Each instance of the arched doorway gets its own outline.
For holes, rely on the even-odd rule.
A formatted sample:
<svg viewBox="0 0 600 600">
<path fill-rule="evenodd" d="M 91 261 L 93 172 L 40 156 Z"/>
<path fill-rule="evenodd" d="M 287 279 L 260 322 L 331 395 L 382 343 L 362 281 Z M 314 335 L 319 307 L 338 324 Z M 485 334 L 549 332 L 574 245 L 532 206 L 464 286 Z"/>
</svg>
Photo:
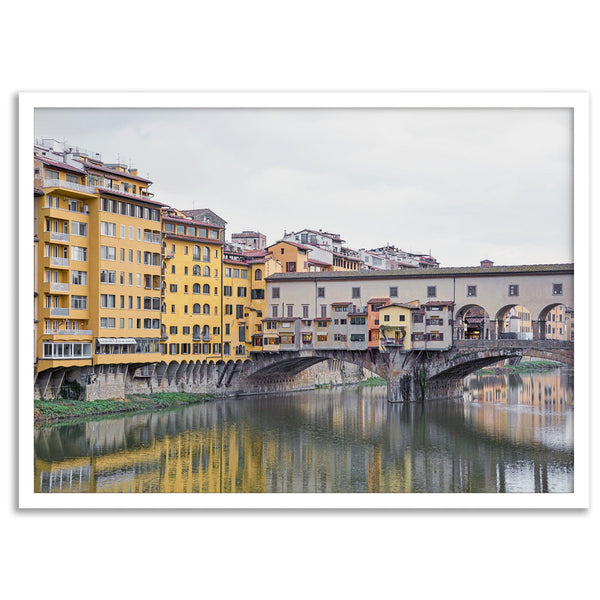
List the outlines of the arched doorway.
<svg viewBox="0 0 600 600">
<path fill-rule="evenodd" d="M 521 305 L 512 304 L 506 305 L 499 309 L 496 314 L 497 334 L 498 339 L 513 339 L 530 340 L 534 339 L 534 323 L 533 316 L 527 308 Z"/>
<path fill-rule="evenodd" d="M 490 324 L 489 314 L 482 306 L 474 304 L 470 304 L 462 307 L 455 313 L 454 326 L 454 338 L 458 340 L 467 339 L 475 339 L 484 340 L 491 339 Z"/>
<path fill-rule="evenodd" d="M 534 339 L 548 340 L 567 341 L 574 342 L 574 313 L 573 308 L 561 303 L 553 303 L 543 308 L 539 314 Z"/>
</svg>

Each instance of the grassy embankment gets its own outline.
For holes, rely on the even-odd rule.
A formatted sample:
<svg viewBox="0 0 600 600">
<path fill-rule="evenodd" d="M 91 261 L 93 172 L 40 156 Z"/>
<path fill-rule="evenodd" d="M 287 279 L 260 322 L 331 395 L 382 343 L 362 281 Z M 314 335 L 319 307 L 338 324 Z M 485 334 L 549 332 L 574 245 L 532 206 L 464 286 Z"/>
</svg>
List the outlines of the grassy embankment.
<svg viewBox="0 0 600 600">
<path fill-rule="evenodd" d="M 528 361 L 522 362 L 517 365 L 504 365 L 501 367 L 485 368 L 476 372 L 476 374 L 487 375 L 505 373 L 511 374 L 512 373 L 533 373 L 535 372 L 552 370 L 561 367 L 559 363 L 549 361 L 545 361 Z"/>
<path fill-rule="evenodd" d="M 157 410 L 200 403 L 212 399 L 215 395 L 207 394 L 173 393 L 157 393 L 145 395 L 139 394 L 128 396 L 124 399 L 112 399 L 89 401 L 70 400 L 58 399 L 50 401 L 46 400 L 34 400 L 34 420 L 38 422 L 69 418 L 88 417 L 137 411 Z"/>
</svg>

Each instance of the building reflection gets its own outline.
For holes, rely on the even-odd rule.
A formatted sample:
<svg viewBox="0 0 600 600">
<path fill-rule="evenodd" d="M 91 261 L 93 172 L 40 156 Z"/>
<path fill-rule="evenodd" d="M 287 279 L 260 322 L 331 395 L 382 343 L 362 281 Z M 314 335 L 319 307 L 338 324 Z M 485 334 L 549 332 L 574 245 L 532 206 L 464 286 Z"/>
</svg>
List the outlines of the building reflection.
<svg viewBox="0 0 600 600">
<path fill-rule="evenodd" d="M 465 401 L 402 405 L 387 404 L 384 388 L 340 389 L 302 393 L 285 396 L 218 401 L 171 411 L 87 422 L 79 425 L 44 428 L 35 434 L 35 492 L 121 492 L 202 493 L 259 492 L 465 492 L 524 491 L 572 491 L 572 455 L 571 420 L 573 399 L 571 379 L 562 370 L 550 373 L 510 380 L 505 376 L 471 378 L 465 382 Z"/>
</svg>

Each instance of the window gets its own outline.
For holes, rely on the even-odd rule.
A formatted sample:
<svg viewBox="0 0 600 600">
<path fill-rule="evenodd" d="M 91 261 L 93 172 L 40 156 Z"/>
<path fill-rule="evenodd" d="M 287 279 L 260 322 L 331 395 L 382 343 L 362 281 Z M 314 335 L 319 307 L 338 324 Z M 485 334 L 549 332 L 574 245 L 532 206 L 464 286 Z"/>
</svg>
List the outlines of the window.
<svg viewBox="0 0 600 600">
<path fill-rule="evenodd" d="M 288 304 L 286 308 L 287 308 L 287 317 L 289 318 L 293 317 L 294 307 L 293 305 Z"/>
<path fill-rule="evenodd" d="M 237 304 L 236 307 L 236 318 L 240 319 L 244 317 L 244 305 Z"/>
<path fill-rule="evenodd" d="M 200 304 L 194 304 L 193 307 L 193 313 L 196 314 L 200 314 L 201 310 L 200 308 Z"/>
<path fill-rule="evenodd" d="M 390 297 L 398 297 L 398 287 L 390 287 L 389 289 L 389 293 Z"/>
<path fill-rule="evenodd" d="M 71 249 L 71 259 L 77 261 L 86 261 L 87 259 L 87 248 L 72 246 Z"/>
<path fill-rule="evenodd" d="M 101 246 L 101 259 L 106 260 L 116 260 L 116 247 Z"/>
<path fill-rule="evenodd" d="M 228 315 L 232 315 L 233 313 L 233 305 L 229 304 L 226 304 L 225 307 L 225 314 Z"/>
<path fill-rule="evenodd" d="M 326 318 L 327 316 L 327 305 L 320 305 L 320 314 L 321 318 Z"/>
<path fill-rule="evenodd" d="M 437 294 L 436 286 L 427 286 L 427 297 L 430 298 L 434 298 L 438 295 Z"/>
<path fill-rule="evenodd" d="M 206 262 L 210 261 L 210 249 L 207 247 L 203 247 L 202 252 L 202 259 L 205 263 Z"/>
<path fill-rule="evenodd" d="M 210 306 L 208 304 L 204 304 L 203 307 L 203 314 L 210 314 Z"/>
<path fill-rule="evenodd" d="M 101 221 L 101 235 L 113 237 L 117 236 L 116 235 L 116 225 L 113 223 Z"/>
<path fill-rule="evenodd" d="M 272 290 L 272 298 L 280 298 L 280 288 L 278 287 L 273 287 Z"/>
<path fill-rule="evenodd" d="M 353 287 L 352 290 L 352 298 L 360 298 L 360 287 Z"/>
<path fill-rule="evenodd" d="M 517 285 L 509 285 L 508 288 L 508 295 L 511 296 L 519 296 L 519 286 Z"/>
<path fill-rule="evenodd" d="M 555 284 L 557 283 L 553 284 L 553 295 L 562 295 L 563 293 L 563 285 L 561 284 Z"/>
<path fill-rule="evenodd" d="M 101 283 L 110 284 L 115 284 L 116 282 L 116 273 L 115 271 L 105 270 L 101 270 L 100 275 L 100 281 Z"/>
<path fill-rule="evenodd" d="M 302 305 L 302 316 L 304 319 L 308 318 L 309 314 L 309 305 Z"/>
<path fill-rule="evenodd" d="M 243 287 L 238 287 L 237 290 L 237 296 L 240 297 L 246 297 L 247 295 L 247 288 Z"/>
<path fill-rule="evenodd" d="M 286 262 L 286 272 L 296 272 L 296 263 L 294 262 Z"/>
<path fill-rule="evenodd" d="M 87 224 L 79 222 L 73 221 L 71 224 L 71 234 L 74 235 L 85 237 L 87 237 Z"/>
<path fill-rule="evenodd" d="M 77 285 L 87 285 L 87 272 L 75 270 L 71 271 L 72 277 L 72 284 Z"/>
<path fill-rule="evenodd" d="M 101 317 L 100 322 L 100 327 L 103 328 L 115 328 L 115 318 L 113 318 Z"/>
<path fill-rule="evenodd" d="M 254 276 L 255 280 L 262 280 L 263 277 L 261 269 L 257 269 L 255 272 Z"/>
<path fill-rule="evenodd" d="M 363 334 L 351 334 L 350 337 L 350 341 L 353 342 L 364 342 L 365 340 L 365 335 Z"/>
<path fill-rule="evenodd" d="M 317 297 L 322 298 L 326 297 L 325 296 L 325 288 L 323 287 L 318 287 L 317 290 Z"/>
<path fill-rule="evenodd" d="M 273 318 L 277 318 L 278 316 L 278 306 L 276 305 L 272 305 L 272 316 Z"/>
<path fill-rule="evenodd" d="M 202 288 L 202 293 L 205 294 L 210 294 L 210 288 L 209 284 L 204 284 Z"/>
<path fill-rule="evenodd" d="M 71 308 L 74 309 L 87 309 L 87 298 L 88 297 L 84 296 L 73 295 L 72 297 L 71 295 Z"/>
<path fill-rule="evenodd" d="M 102 294 L 100 295 L 101 303 L 101 307 L 104 308 L 115 308 L 115 295 L 109 294 Z"/>
<path fill-rule="evenodd" d="M 366 324 L 366 317 L 350 317 L 350 325 L 362 325 Z"/>
<path fill-rule="evenodd" d="M 390 315 L 386 315 L 388 314 L 384 315 L 384 320 L 385 322 L 389 322 L 390 320 Z"/>
<path fill-rule="evenodd" d="M 170 284 L 170 290 L 168 290 L 172 293 L 176 293 L 177 291 L 177 284 Z"/>
<path fill-rule="evenodd" d="M 224 286 L 223 289 L 223 295 L 226 296 L 232 296 L 232 286 Z"/>
<path fill-rule="evenodd" d="M 477 295 L 477 287 L 473 285 L 468 285 L 467 288 L 467 296 L 470 297 L 476 297 Z"/>
<path fill-rule="evenodd" d="M 251 299 L 264 299 L 265 295 L 264 294 L 264 290 L 260 289 L 252 289 L 251 292 Z"/>
</svg>

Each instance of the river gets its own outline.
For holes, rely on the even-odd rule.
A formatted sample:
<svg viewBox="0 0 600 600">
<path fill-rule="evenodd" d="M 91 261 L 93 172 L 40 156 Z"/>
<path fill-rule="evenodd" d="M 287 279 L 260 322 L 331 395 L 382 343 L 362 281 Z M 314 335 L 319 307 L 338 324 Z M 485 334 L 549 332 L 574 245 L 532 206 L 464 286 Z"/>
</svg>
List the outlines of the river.
<svg viewBox="0 0 600 600">
<path fill-rule="evenodd" d="M 91 420 L 74 424 L 60 424 L 39 428 L 35 434 L 35 492 L 334 492 L 460 493 L 465 492 L 573 492 L 573 370 L 564 368 L 541 373 L 518 375 L 474 375 L 465 380 L 463 398 L 410 404 L 388 404 L 385 387 L 352 387 L 220 400 L 173 410 Z"/>
</svg>

